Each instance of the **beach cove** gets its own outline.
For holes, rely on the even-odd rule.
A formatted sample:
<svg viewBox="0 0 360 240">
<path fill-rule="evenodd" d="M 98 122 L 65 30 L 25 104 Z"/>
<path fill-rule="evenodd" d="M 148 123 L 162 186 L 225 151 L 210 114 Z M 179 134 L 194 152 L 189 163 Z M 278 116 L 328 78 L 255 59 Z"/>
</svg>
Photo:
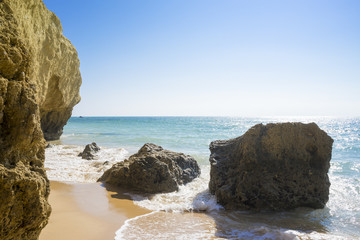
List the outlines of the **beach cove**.
<svg viewBox="0 0 360 240">
<path fill-rule="evenodd" d="M 360 2 L 355 0 L 343 1 L 244 1 L 172 1 L 164 0 L 152 1 L 110 0 L 106 2 L 79 0 L 0 0 L 0 240 L 116 239 L 360 239 L 360 107 L 359 41 Z"/>
<path fill-rule="evenodd" d="M 94 224 L 98 221 L 103 222 L 90 230 L 112 239 L 237 239 L 241 238 L 262 239 L 356 239 L 360 237 L 360 233 L 357 227 L 359 222 L 359 190 L 357 186 L 357 177 L 359 173 L 358 144 L 359 119 L 344 119 L 311 117 L 303 118 L 232 118 L 198 117 L 142 117 L 134 118 L 118 117 L 80 118 L 72 117 L 64 130 L 64 135 L 54 147 L 48 148 L 45 165 L 50 180 L 62 181 L 70 183 L 62 196 L 68 195 L 77 208 L 77 214 L 88 216 L 95 221 L 89 225 Z M 331 184 L 329 201 L 324 209 L 313 210 L 309 209 L 298 209 L 293 211 L 277 212 L 225 211 L 208 192 L 209 171 L 208 164 L 208 145 L 211 140 L 231 138 L 244 133 L 248 127 L 260 122 L 286 122 L 288 121 L 316 122 L 334 138 L 333 156 L 329 173 Z M 107 161 L 113 163 L 123 160 L 135 152 L 146 142 L 154 142 L 167 148 L 195 156 L 201 167 L 202 173 L 200 178 L 180 188 L 179 192 L 157 194 L 150 199 L 142 196 L 124 192 L 121 198 L 113 198 L 114 192 L 110 192 L 95 181 L 105 169 L 100 163 Z M 84 145 L 94 141 L 103 149 L 99 152 L 100 159 L 91 161 L 83 160 L 76 155 L 84 148 Z M 51 216 L 49 224 L 41 234 L 55 233 L 50 229 L 60 229 L 55 226 L 57 220 L 56 204 L 53 204 L 54 223 Z M 81 199 L 89 199 L 95 200 L 81 203 Z M 59 190 L 55 181 L 54 192 Z M 57 195 L 49 199 L 56 201 Z"/>
</svg>

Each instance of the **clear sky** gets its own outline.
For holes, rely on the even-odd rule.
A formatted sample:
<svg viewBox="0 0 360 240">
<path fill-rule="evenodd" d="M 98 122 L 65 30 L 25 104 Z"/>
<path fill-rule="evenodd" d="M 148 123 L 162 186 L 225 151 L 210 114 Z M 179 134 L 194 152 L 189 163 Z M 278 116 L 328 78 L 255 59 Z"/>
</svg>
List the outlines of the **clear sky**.
<svg viewBox="0 0 360 240">
<path fill-rule="evenodd" d="M 82 101 L 74 108 L 73 115 L 94 116 L 281 116 L 315 115 L 330 116 L 360 116 L 360 0 L 285 0 L 131 0 L 44 0 L 45 5 L 61 19 L 65 35 L 78 48 L 83 82 L 81 89 Z"/>
</svg>

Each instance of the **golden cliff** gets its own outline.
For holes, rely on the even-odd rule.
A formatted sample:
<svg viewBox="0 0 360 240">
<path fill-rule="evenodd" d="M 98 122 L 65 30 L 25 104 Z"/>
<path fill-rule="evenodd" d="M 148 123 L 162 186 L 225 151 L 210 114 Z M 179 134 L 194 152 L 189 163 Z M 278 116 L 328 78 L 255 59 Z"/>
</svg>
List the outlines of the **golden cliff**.
<svg viewBox="0 0 360 240">
<path fill-rule="evenodd" d="M 59 19 L 47 9 L 41 0 L 0 0 L 0 239 L 37 239 L 41 230 L 47 223 L 51 210 L 47 200 L 49 193 L 49 184 L 44 167 L 44 156 L 45 141 L 43 135 L 47 139 L 55 139 L 60 136 L 63 128 L 71 114 L 73 106 L 80 101 L 79 90 L 81 82 L 77 52 L 70 42 L 62 34 L 62 29 Z"/>
<path fill-rule="evenodd" d="M 21 40 L 29 52 L 29 59 L 31 63 L 26 76 L 36 85 L 37 91 L 37 98 L 40 109 L 41 119 L 41 126 L 46 140 L 54 140 L 59 138 L 62 132 L 63 127 L 71 115 L 72 109 L 80 100 L 79 90 L 81 83 L 81 77 L 79 69 L 80 64 L 75 47 L 71 43 L 67 38 L 62 35 L 62 27 L 60 21 L 57 16 L 48 10 L 41 0 L 4 0 L 2 5 L 6 5 L 11 9 L 13 18 L 16 20 L 16 27 Z"/>
</svg>

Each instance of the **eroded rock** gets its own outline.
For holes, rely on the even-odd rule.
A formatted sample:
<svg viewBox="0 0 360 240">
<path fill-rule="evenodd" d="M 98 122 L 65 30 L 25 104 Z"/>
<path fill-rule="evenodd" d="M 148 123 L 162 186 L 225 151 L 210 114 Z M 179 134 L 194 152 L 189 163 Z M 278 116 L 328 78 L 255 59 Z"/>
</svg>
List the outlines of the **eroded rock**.
<svg viewBox="0 0 360 240">
<path fill-rule="evenodd" d="M 96 158 L 95 154 L 99 151 L 100 151 L 100 147 L 94 142 L 90 144 L 88 144 L 86 145 L 84 150 L 77 156 L 81 156 L 82 158 L 83 159 L 92 160 Z"/>
<path fill-rule="evenodd" d="M 36 87 L 36 98 L 40 108 L 41 126 L 46 140 L 57 140 L 62 133 L 62 129 L 71 115 L 72 109 L 80 100 L 79 90 L 81 83 L 81 77 L 79 69 L 80 64 L 76 49 L 67 38 L 63 36 L 63 30 L 60 21 L 56 15 L 48 10 L 41 0 L 4 0 L 0 3 L 4 10 L 11 14 L 18 36 L 12 37 L 4 32 L 2 40 L 10 43 L 10 48 L 6 48 L 6 51 L 1 50 L 5 47 L 0 46 L 0 62 L 2 62 L 1 72 L 5 78 L 10 79 L 15 77 L 19 79 L 30 79 L 32 84 Z M 19 42 L 25 45 L 23 49 L 11 47 Z M 8 20 L 4 19 L 1 23 L 6 25 Z M 24 55 L 22 51 L 29 53 Z"/>
<path fill-rule="evenodd" d="M 51 210 L 48 200 L 50 188 L 44 167 L 45 149 L 45 142 L 41 128 L 41 113 L 61 111 L 68 104 L 67 108 L 72 108 L 72 104 L 79 101 L 78 94 L 73 94 L 73 91 L 78 91 L 79 81 L 79 71 L 71 70 L 78 67 L 77 60 L 71 61 L 65 59 L 77 59 L 76 52 L 73 47 L 69 48 L 70 42 L 63 37 L 60 23 L 56 16 L 47 9 L 41 0 L 0 0 L 0 7 L 0 239 L 5 240 L 23 239 L 28 240 L 38 239 L 41 230 L 46 226 Z M 62 95 L 63 100 L 53 96 L 51 101 L 47 98 L 52 94 L 49 86 L 52 75 L 58 75 L 61 80 L 65 78 L 67 82 L 58 81 L 61 94 L 53 93 L 57 96 Z M 46 41 L 57 43 L 57 48 L 50 43 L 46 49 Z M 59 101 L 58 105 L 48 104 L 54 101 Z M 76 83 L 71 78 L 72 72 Z M 76 90 L 67 90 L 74 87 Z M 60 89 L 66 85 L 66 89 Z M 47 53 L 55 52 L 51 55 Z"/>
<path fill-rule="evenodd" d="M 114 164 L 110 169 L 106 171 L 98 181 L 100 181 L 112 185 L 124 187 L 128 189 L 145 193 L 153 193 L 170 192 L 178 190 L 179 185 L 185 184 L 191 181 L 200 175 L 200 169 L 195 159 L 194 160 L 191 156 L 166 150 L 156 144 L 147 143 L 135 154 L 125 161 Z"/>
<path fill-rule="evenodd" d="M 307 124 L 297 123 L 277 123 L 279 124 L 256 125 L 250 129 L 243 135 L 235 139 L 214 141 L 210 145 L 211 180 L 209 184 L 210 192 L 216 195 L 218 202 L 228 209 L 269 209 L 276 210 L 300 207 L 323 208 L 328 200 L 330 182 L 327 174 L 330 164 L 333 140 L 314 123 Z"/>
</svg>

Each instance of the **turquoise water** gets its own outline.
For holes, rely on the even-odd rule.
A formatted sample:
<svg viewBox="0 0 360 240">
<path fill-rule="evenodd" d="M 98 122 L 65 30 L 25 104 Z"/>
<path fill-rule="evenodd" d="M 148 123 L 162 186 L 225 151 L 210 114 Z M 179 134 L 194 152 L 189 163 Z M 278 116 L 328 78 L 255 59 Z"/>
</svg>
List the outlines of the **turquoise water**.
<svg viewBox="0 0 360 240">
<path fill-rule="evenodd" d="M 133 152 L 137 151 L 144 143 L 151 142 L 162 146 L 166 148 L 202 156 L 208 155 L 208 147 L 210 142 L 216 139 L 222 139 L 236 136 L 245 132 L 247 128 L 259 122 L 257 119 L 252 120 L 225 118 L 193 117 L 97 117 L 90 117 L 88 118 L 71 118 L 64 130 L 63 142 L 74 144 L 85 144 L 91 139 L 102 145 L 112 147 L 121 146 Z"/>
<path fill-rule="evenodd" d="M 208 170 L 209 146 L 210 142 L 219 139 L 227 139 L 239 136 L 246 132 L 250 127 L 258 123 L 299 121 L 304 123 L 315 122 L 334 139 L 333 152 L 329 174 L 331 183 L 330 194 L 330 199 L 325 209 L 312 211 L 284 213 L 280 221 L 287 222 L 284 226 L 280 223 L 273 224 L 262 220 L 271 218 L 274 223 L 273 216 L 234 212 L 228 213 L 221 212 L 213 213 L 213 219 L 217 219 L 217 226 L 224 226 L 213 234 L 220 238 L 230 238 L 235 239 L 242 236 L 263 239 L 269 238 L 292 239 L 300 238 L 319 239 L 360 239 L 360 118 L 303 117 L 261 118 L 202 117 L 72 117 L 64 129 L 64 133 L 61 139 L 63 145 L 84 145 L 94 141 L 100 146 L 110 149 L 123 148 L 127 151 L 127 155 L 135 153 L 144 143 L 151 142 L 162 146 L 166 149 L 182 152 L 194 156 L 203 167 L 205 174 Z M 139 205 L 155 210 L 168 210 L 172 208 L 178 209 L 183 203 L 184 211 L 188 210 L 189 202 L 180 203 L 174 208 L 172 204 L 164 207 L 167 203 L 162 199 L 174 199 L 189 195 L 189 191 L 193 191 L 194 196 L 200 194 L 195 191 L 205 192 L 208 180 L 205 176 L 203 182 L 199 181 L 197 186 L 186 190 L 178 195 L 162 195 L 157 199 L 139 201 Z M 250 228 L 260 224 L 260 230 Z M 262 235 L 256 235 L 259 231 L 267 233 Z M 128 229 L 122 229 L 129 237 Z M 253 224 L 244 224 L 245 219 Z M 210 200 L 203 204 L 213 204 Z M 303 228 L 306 224 L 313 227 Z M 139 239 L 145 236 L 134 236 Z M 186 235 L 183 239 L 192 238 Z M 302 219 L 306 222 L 298 223 Z M 138 224 L 134 219 L 134 224 Z M 251 235 L 255 231 L 255 235 Z"/>
<path fill-rule="evenodd" d="M 314 118 L 310 117 L 256 118 L 207 117 L 86 117 L 82 118 L 76 117 L 71 117 L 64 129 L 64 133 L 61 139 L 64 144 L 68 144 L 85 145 L 92 141 L 96 142 L 100 145 L 110 147 L 122 147 L 126 149 L 131 153 L 136 152 L 144 143 L 151 142 L 175 151 L 180 151 L 198 157 L 201 163 L 207 164 L 209 153 L 208 147 L 211 141 L 236 137 L 242 135 L 252 126 L 259 123 L 299 121 L 304 122 L 315 122 L 334 139 L 333 161 L 347 161 L 354 162 L 359 161 L 360 145 L 360 118 L 347 119 L 323 117 Z"/>
</svg>

